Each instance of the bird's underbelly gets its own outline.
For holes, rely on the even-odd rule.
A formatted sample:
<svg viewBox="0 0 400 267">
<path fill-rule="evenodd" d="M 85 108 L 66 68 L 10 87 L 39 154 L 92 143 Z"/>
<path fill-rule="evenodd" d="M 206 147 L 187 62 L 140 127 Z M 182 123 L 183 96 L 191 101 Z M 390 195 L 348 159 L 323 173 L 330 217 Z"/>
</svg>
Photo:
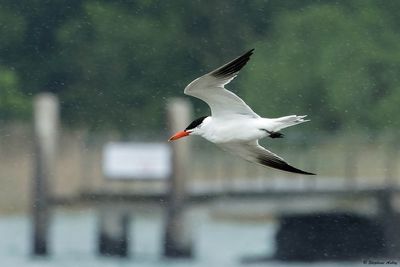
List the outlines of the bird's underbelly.
<svg viewBox="0 0 400 267">
<path fill-rule="evenodd" d="M 263 130 L 259 129 L 255 127 L 249 127 L 245 124 L 231 124 L 233 125 L 228 124 L 223 126 L 215 127 L 205 135 L 203 137 L 210 141 L 214 143 L 237 142 L 245 142 L 257 140 L 263 138 L 267 136 L 267 132 Z"/>
</svg>

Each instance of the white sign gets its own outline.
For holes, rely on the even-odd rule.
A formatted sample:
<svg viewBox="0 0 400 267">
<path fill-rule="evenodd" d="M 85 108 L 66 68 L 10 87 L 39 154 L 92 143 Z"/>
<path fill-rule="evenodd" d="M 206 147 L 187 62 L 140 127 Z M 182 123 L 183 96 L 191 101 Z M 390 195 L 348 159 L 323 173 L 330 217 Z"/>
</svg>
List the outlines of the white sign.
<svg viewBox="0 0 400 267">
<path fill-rule="evenodd" d="M 162 143 L 153 143 L 113 142 L 106 145 L 103 150 L 103 173 L 107 178 L 116 179 L 165 179 L 171 174 L 171 151 L 169 145 Z"/>
</svg>

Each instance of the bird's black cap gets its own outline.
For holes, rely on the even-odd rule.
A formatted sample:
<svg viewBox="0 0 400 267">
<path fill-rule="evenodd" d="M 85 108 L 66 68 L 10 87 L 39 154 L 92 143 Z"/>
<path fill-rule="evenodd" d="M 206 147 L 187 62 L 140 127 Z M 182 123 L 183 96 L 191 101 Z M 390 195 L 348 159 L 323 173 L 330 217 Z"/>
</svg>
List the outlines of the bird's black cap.
<svg viewBox="0 0 400 267">
<path fill-rule="evenodd" d="M 195 120 L 189 124 L 189 126 L 184 130 L 190 130 L 195 128 L 203 122 L 203 120 L 208 116 L 204 116 L 202 117 L 201 117 Z"/>
</svg>

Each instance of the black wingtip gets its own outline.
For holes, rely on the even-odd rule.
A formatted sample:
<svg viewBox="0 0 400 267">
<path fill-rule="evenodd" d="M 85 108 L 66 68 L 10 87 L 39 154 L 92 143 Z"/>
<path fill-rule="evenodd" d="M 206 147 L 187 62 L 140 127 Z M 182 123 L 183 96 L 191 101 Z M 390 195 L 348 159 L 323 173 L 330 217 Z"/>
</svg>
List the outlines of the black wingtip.
<svg viewBox="0 0 400 267">
<path fill-rule="evenodd" d="M 253 53 L 255 49 L 253 48 L 249 50 L 241 56 L 240 57 L 244 56 L 245 55 L 249 55 L 250 57 Z"/>
<path fill-rule="evenodd" d="M 283 161 L 275 159 L 260 157 L 258 159 L 257 157 L 258 163 L 259 163 L 266 166 L 278 169 L 283 171 L 300 174 L 307 175 L 316 175 L 315 173 L 307 172 L 294 167 L 290 165 Z"/>
<path fill-rule="evenodd" d="M 307 172 L 299 169 L 287 164 L 284 168 L 280 169 L 282 170 L 294 173 L 306 175 L 316 175 L 315 173 Z"/>
<path fill-rule="evenodd" d="M 300 170 L 299 169 L 300 173 L 299 171 L 298 173 L 306 175 L 318 175 L 315 173 L 308 172 Z"/>
<path fill-rule="evenodd" d="M 219 78 L 228 77 L 235 74 L 236 73 L 241 70 L 245 64 L 249 61 L 250 57 L 253 53 L 254 52 L 254 48 L 228 63 L 221 67 L 211 73 L 214 76 Z"/>
</svg>

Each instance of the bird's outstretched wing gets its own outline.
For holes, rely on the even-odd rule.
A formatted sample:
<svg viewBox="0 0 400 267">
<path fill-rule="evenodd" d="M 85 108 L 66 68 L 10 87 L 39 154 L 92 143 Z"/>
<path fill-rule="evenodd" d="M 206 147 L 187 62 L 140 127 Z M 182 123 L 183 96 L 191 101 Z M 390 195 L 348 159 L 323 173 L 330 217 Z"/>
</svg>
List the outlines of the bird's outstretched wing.
<svg viewBox="0 0 400 267">
<path fill-rule="evenodd" d="M 243 54 L 243 55 L 220 67 L 213 71 L 194 80 L 185 88 L 184 93 L 191 96 L 198 98 L 206 102 L 210 106 L 212 115 L 214 117 L 221 117 L 236 114 L 252 117 L 259 117 L 242 99 L 232 92 L 225 89 L 224 86 L 234 79 L 240 70 L 248 61 L 253 53 L 254 48 Z"/>
<path fill-rule="evenodd" d="M 246 143 L 235 143 L 231 142 L 227 143 L 222 143 L 218 144 L 221 148 L 234 154 L 236 154 L 249 161 L 253 162 L 270 167 L 289 172 L 302 174 L 309 175 L 316 175 L 313 173 L 303 171 L 294 167 L 290 165 L 282 158 L 271 152 L 263 147 L 259 145 L 258 141 L 253 141 Z"/>
</svg>

